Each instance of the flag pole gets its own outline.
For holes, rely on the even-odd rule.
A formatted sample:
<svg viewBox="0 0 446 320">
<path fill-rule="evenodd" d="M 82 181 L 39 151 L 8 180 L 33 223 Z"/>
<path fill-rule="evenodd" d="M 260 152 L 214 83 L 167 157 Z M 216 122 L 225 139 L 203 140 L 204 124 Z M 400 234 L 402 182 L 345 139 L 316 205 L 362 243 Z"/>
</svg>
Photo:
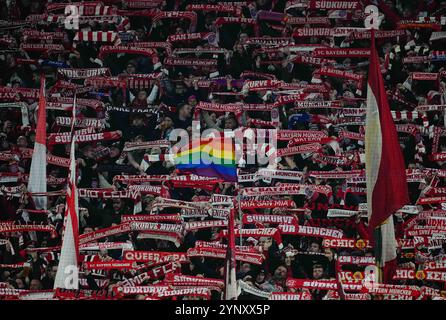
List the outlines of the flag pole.
<svg viewBox="0 0 446 320">
<path fill-rule="evenodd" d="M 376 246 L 376 240 L 375 242 L 374 250 L 375 262 L 375 277 L 376 278 L 371 281 L 375 281 L 378 283 L 382 283 L 382 272 L 381 257 L 377 257 Z M 371 28 L 371 51 L 372 51 L 376 50 L 375 41 L 375 29 L 373 25 Z M 381 234 L 380 230 L 381 226 L 376 226 L 373 232 L 373 236 L 375 240 L 376 239 L 381 238 Z M 370 88 L 367 89 L 370 90 Z"/>
<path fill-rule="evenodd" d="M 54 284 L 54 289 L 62 288 L 65 289 L 79 289 L 79 232 L 78 199 L 76 180 L 75 141 L 75 136 L 74 132 L 76 117 L 76 95 L 74 95 L 72 114 L 71 132 L 70 165 L 67 188 L 66 195 L 66 200 L 64 224 L 64 231 L 59 262 Z"/>
<path fill-rule="evenodd" d="M 237 182 L 236 184 L 237 194 L 237 199 L 236 197 L 237 202 L 238 212 L 238 217 L 241 224 L 242 218 L 241 201 L 240 186 Z M 242 235 L 240 232 L 240 245 L 242 245 Z"/>
<path fill-rule="evenodd" d="M 345 297 L 345 293 L 343 288 L 341 279 L 340 278 L 341 266 L 339 262 L 339 257 L 336 253 L 335 260 L 336 278 L 336 280 L 338 288 L 338 293 L 341 300 L 346 300 Z"/>
<path fill-rule="evenodd" d="M 237 300 L 236 270 L 235 247 L 235 232 L 234 228 L 235 226 L 234 222 L 235 214 L 235 210 L 234 205 L 230 210 L 228 220 L 228 240 L 226 256 L 225 271 L 225 285 L 224 300 Z"/>
<path fill-rule="evenodd" d="M 394 212 L 409 202 L 404 158 L 399 145 L 397 131 L 391 113 L 386 93 L 378 55 L 375 44 L 375 35 L 379 25 L 379 21 L 370 27 L 371 37 L 371 51 L 367 85 L 367 107 L 365 129 L 365 161 L 367 193 L 368 225 L 370 240 L 374 250 L 375 262 L 375 281 L 387 283 L 391 281 L 397 262 L 397 247 L 393 217 Z"/>
<path fill-rule="evenodd" d="M 374 251 L 376 272 L 375 273 L 376 276 L 374 280 L 378 283 L 383 283 L 383 269 L 384 265 L 382 263 L 382 259 L 381 248 L 378 252 L 378 256 L 376 250 L 377 242 L 375 241 Z M 382 237 L 382 231 L 381 229 L 384 224 L 388 223 L 389 219 L 386 219 L 383 223 L 376 227 L 375 228 L 373 232 L 374 239 L 381 239 Z M 376 37 L 375 33 L 377 25 L 372 25 L 371 30 L 371 49 L 374 53 L 376 49 Z M 381 241 L 379 241 L 379 246 L 382 247 L 383 245 Z"/>
</svg>

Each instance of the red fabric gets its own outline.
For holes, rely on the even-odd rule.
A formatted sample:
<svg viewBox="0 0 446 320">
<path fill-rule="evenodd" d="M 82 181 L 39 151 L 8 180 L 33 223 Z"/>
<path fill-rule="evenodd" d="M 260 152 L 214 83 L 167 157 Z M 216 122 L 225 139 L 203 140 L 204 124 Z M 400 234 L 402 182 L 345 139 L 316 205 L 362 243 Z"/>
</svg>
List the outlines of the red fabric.
<svg viewBox="0 0 446 320">
<path fill-rule="evenodd" d="M 404 234 L 404 227 L 402 223 L 395 223 L 395 234 L 397 239 L 399 238 L 403 238 Z"/>
<path fill-rule="evenodd" d="M 382 223 L 397 210 L 409 202 L 404 160 L 398 140 L 395 124 L 394 124 L 387 99 L 380 67 L 379 57 L 375 48 L 374 39 L 372 35 L 372 46 L 369 72 L 368 77 L 368 83 L 377 101 L 380 119 L 382 140 L 382 145 L 381 158 L 377 180 L 374 187 L 372 199 L 372 214 L 369 223 L 369 229 L 372 235 L 374 229 Z"/>
<path fill-rule="evenodd" d="M 356 225 L 356 229 L 361 239 L 368 240 L 370 240 L 369 233 L 363 221 L 362 221 Z"/>
<path fill-rule="evenodd" d="M 71 190 L 67 193 L 66 200 L 67 198 L 67 206 L 65 214 L 70 216 L 71 221 L 73 230 L 73 234 L 75 241 L 75 252 L 76 250 L 77 261 L 79 261 L 79 242 L 78 238 L 79 234 L 79 224 L 78 219 L 75 208 L 76 204 L 75 203 L 76 198 L 75 197 L 75 193 L 77 193 L 77 189 L 75 183 L 75 178 L 73 178 L 77 175 L 73 172 L 74 173 L 70 173 L 74 176 L 70 180 L 68 184 L 68 188 Z M 75 160 L 73 156 L 72 161 Z"/>
<path fill-rule="evenodd" d="M 45 77 L 46 76 L 42 75 L 40 80 L 41 84 L 39 98 L 39 107 L 37 117 L 37 126 L 36 131 L 35 142 L 39 143 L 43 145 L 46 145 L 46 113 L 45 106 L 46 108 L 45 89 Z"/>
<path fill-rule="evenodd" d="M 288 267 L 287 270 L 287 278 L 292 278 L 293 276 L 292 268 Z"/>
<path fill-rule="evenodd" d="M 395 258 L 394 260 L 388 261 L 384 266 L 382 272 L 382 277 L 383 283 L 390 284 L 393 282 L 393 277 L 397 268 L 397 262 Z"/>
</svg>

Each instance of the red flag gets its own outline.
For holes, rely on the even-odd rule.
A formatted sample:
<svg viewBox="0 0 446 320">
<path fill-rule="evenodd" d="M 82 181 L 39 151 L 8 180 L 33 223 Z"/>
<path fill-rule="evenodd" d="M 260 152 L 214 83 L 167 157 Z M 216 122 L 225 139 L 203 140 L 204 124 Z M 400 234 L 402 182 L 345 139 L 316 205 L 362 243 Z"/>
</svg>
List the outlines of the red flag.
<svg viewBox="0 0 446 320">
<path fill-rule="evenodd" d="M 367 201 L 368 209 L 369 226 L 372 236 L 372 244 L 374 244 L 376 260 L 379 266 L 384 269 L 384 281 L 386 281 L 390 265 L 396 264 L 396 243 L 393 222 L 393 213 L 409 202 L 404 160 L 398 140 L 396 129 L 392 117 L 387 99 L 380 67 L 380 63 L 374 42 L 374 32 L 372 29 L 372 43 L 368 82 L 365 147 L 366 156 Z"/>
<path fill-rule="evenodd" d="M 28 186 L 27 191 L 35 193 L 47 193 L 46 169 L 47 165 L 46 152 L 46 108 L 45 85 L 45 76 L 41 75 L 40 83 L 39 102 L 37 116 L 36 134 L 34 148 L 30 170 Z M 47 210 L 47 196 L 32 196 L 36 209 L 40 209 Z"/>
<path fill-rule="evenodd" d="M 76 183 L 76 172 L 75 149 L 75 139 L 71 139 L 70 166 L 68 185 L 67 189 L 64 226 L 64 232 L 60 257 L 59 263 L 54 285 L 54 288 L 74 289 L 78 289 L 79 284 L 78 277 L 79 245 L 78 198 L 78 193 Z M 71 136 L 74 136 L 74 130 L 76 103 L 76 98 L 74 98 L 73 107 L 73 118 L 71 130 Z"/>
</svg>

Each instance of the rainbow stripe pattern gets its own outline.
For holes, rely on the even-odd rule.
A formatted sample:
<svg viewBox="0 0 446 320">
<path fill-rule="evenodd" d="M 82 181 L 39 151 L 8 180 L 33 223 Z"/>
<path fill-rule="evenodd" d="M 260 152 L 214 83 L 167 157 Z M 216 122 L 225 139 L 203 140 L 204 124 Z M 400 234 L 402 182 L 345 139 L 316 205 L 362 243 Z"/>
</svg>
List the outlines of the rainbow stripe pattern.
<svg viewBox="0 0 446 320">
<path fill-rule="evenodd" d="M 174 154 L 174 159 L 176 167 L 179 171 L 195 174 L 200 176 L 215 177 L 230 182 L 237 182 L 237 169 L 235 157 L 235 147 L 232 139 L 217 138 L 207 139 L 203 139 L 192 140 L 188 146 L 181 148 L 178 152 Z"/>
</svg>

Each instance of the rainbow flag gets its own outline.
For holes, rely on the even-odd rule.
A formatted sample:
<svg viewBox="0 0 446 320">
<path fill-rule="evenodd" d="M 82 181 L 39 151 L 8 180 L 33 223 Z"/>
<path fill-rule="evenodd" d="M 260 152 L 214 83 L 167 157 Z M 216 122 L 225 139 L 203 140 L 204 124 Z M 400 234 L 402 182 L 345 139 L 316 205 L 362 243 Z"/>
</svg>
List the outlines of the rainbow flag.
<svg viewBox="0 0 446 320">
<path fill-rule="evenodd" d="M 235 147 L 232 139 L 215 138 L 192 140 L 188 145 L 182 148 L 178 152 L 174 154 L 174 160 L 177 169 L 184 172 L 191 173 L 201 176 L 214 177 L 220 178 L 226 181 L 233 182 L 237 182 L 237 169 L 235 157 Z"/>
</svg>

